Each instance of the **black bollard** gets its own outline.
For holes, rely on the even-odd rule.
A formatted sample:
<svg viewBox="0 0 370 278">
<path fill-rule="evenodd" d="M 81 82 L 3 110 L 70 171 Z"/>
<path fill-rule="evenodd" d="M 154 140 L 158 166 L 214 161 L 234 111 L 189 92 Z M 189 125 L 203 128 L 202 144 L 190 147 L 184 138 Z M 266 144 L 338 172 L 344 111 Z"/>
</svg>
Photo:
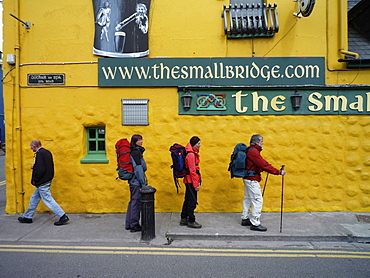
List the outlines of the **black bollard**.
<svg viewBox="0 0 370 278">
<path fill-rule="evenodd" d="M 141 223 L 142 221 L 142 227 L 141 240 L 148 241 L 149 241 L 155 237 L 155 224 L 154 201 L 154 194 L 156 191 L 156 189 L 150 186 L 145 186 L 140 189 L 141 196 L 142 212 Z"/>
</svg>

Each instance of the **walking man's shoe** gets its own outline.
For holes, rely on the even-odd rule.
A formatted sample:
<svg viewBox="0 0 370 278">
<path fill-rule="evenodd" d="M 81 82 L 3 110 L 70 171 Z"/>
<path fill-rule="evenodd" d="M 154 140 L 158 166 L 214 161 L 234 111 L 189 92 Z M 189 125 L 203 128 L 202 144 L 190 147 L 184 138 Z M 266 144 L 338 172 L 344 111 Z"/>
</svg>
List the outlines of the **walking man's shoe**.
<svg viewBox="0 0 370 278">
<path fill-rule="evenodd" d="M 200 228 L 203 226 L 195 221 L 193 222 L 188 222 L 187 227 L 192 228 Z"/>
<path fill-rule="evenodd" d="M 59 226 L 66 224 L 69 220 L 68 216 L 65 214 L 61 217 L 60 217 L 59 221 L 55 222 L 54 225 Z"/>
<path fill-rule="evenodd" d="M 251 226 L 252 225 L 249 218 L 245 219 L 242 219 L 241 224 L 243 226 Z"/>
<path fill-rule="evenodd" d="M 250 228 L 252 230 L 264 232 L 267 231 L 267 228 L 262 226 L 262 225 L 257 226 L 253 225 L 251 225 Z"/>
<path fill-rule="evenodd" d="M 18 219 L 20 223 L 33 223 L 32 219 L 30 218 L 23 217 L 19 217 Z"/>
<path fill-rule="evenodd" d="M 188 222 L 186 218 L 181 218 L 180 222 L 180 226 L 187 226 L 188 224 Z"/>
</svg>

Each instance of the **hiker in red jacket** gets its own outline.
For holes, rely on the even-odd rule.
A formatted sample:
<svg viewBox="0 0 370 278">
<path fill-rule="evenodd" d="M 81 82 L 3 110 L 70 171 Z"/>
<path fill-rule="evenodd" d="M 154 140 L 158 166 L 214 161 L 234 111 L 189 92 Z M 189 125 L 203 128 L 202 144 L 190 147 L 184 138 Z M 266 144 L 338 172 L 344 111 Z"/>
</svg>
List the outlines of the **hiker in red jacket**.
<svg viewBox="0 0 370 278">
<path fill-rule="evenodd" d="M 242 221 L 241 226 L 250 226 L 250 230 L 263 231 L 267 231 L 267 228 L 262 226 L 260 223 L 260 219 L 262 208 L 263 202 L 263 198 L 261 192 L 261 187 L 259 183 L 261 180 L 261 172 L 265 171 L 272 174 L 277 175 L 284 175 L 287 173 L 283 170 L 279 170 L 275 168 L 264 159 L 261 157 L 260 152 L 262 151 L 262 147 L 264 143 L 262 135 L 252 135 L 250 142 L 250 149 L 247 151 L 246 168 L 248 172 L 247 176 L 243 178 L 244 184 L 244 195 L 243 206 Z M 253 205 L 252 214 L 252 218 L 249 218 L 249 212 L 251 205 Z"/>
<path fill-rule="evenodd" d="M 203 226 L 196 222 L 194 213 L 197 203 L 197 193 L 200 189 L 201 179 L 199 163 L 200 163 L 199 149 L 201 145 L 199 137 L 195 136 L 190 139 L 190 141 L 185 148 L 187 153 L 185 161 L 186 167 L 190 172 L 184 177 L 183 181 L 186 187 L 184 201 L 181 214 L 180 226 L 187 226 L 191 228 L 200 228 Z"/>
</svg>

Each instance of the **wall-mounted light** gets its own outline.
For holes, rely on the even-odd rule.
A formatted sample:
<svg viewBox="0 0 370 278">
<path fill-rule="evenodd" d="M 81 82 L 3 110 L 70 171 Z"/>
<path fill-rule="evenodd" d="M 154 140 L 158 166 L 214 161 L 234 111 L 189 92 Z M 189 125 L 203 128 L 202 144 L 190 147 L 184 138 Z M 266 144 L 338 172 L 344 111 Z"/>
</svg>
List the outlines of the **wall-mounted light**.
<svg viewBox="0 0 370 278">
<path fill-rule="evenodd" d="M 290 96 L 291 100 L 292 106 L 294 110 L 298 110 L 299 109 L 301 105 L 302 95 L 301 96 L 298 92 L 298 90 L 296 90 L 295 93 Z"/>
<path fill-rule="evenodd" d="M 27 21 L 28 22 L 25 22 L 20 19 L 14 15 L 12 14 L 9 15 L 11 16 L 22 23 L 23 24 L 24 24 L 26 29 L 30 29 L 31 25 L 30 26 L 31 23 Z"/>
<path fill-rule="evenodd" d="M 191 95 L 190 91 L 185 90 L 185 92 L 182 96 L 181 98 L 182 104 L 184 110 L 187 111 L 191 108 L 192 95 Z"/>
</svg>

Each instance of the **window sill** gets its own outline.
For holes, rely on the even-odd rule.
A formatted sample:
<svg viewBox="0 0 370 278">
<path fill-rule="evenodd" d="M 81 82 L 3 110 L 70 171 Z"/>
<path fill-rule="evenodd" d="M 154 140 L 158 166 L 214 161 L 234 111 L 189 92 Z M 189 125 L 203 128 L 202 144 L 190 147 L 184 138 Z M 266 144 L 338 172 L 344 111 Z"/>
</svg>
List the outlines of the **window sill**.
<svg viewBox="0 0 370 278">
<path fill-rule="evenodd" d="M 247 34 L 228 34 L 227 37 L 229 39 L 239 39 L 248 38 L 265 37 L 273 37 L 275 33 L 269 33 L 267 32 L 265 33 Z"/>
<path fill-rule="evenodd" d="M 339 59 L 338 62 L 346 62 L 347 64 L 347 68 L 350 69 L 351 69 L 370 68 L 370 59 Z"/>
<path fill-rule="evenodd" d="M 109 163 L 109 160 L 106 158 L 105 153 L 103 154 L 88 154 L 83 158 L 80 161 L 80 163 L 85 164 L 94 163 L 98 163 L 105 164 Z"/>
</svg>

